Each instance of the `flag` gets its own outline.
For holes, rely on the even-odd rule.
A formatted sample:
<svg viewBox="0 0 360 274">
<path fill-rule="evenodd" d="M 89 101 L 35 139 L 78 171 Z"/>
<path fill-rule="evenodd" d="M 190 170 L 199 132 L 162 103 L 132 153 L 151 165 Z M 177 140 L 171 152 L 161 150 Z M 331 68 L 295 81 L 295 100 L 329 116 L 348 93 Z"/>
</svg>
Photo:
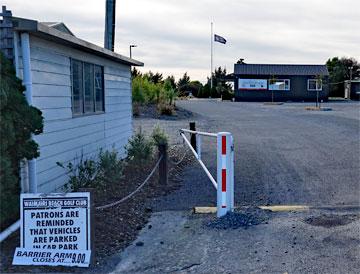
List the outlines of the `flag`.
<svg viewBox="0 0 360 274">
<path fill-rule="evenodd" d="M 226 44 L 226 39 L 216 34 L 214 34 L 214 41 L 217 42 L 224 44 Z"/>
</svg>

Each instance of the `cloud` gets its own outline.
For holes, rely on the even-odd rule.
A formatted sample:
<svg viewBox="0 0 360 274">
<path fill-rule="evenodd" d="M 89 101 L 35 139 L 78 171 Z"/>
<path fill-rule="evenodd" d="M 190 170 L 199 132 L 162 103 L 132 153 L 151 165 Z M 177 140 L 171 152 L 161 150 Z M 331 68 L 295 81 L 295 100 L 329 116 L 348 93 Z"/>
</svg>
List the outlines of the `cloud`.
<svg viewBox="0 0 360 274">
<path fill-rule="evenodd" d="M 210 22 L 214 21 L 214 29 L 216 33 L 225 37 L 229 42 L 225 45 L 215 43 L 214 66 L 227 66 L 228 72 L 232 71 L 234 62 L 241 57 L 251 63 L 323 63 L 329 58 L 335 56 L 351 56 L 360 59 L 360 37 L 359 33 L 360 18 L 358 14 L 360 2 L 356 0 L 244 0 L 240 1 L 232 0 L 217 1 L 213 0 L 122 0 L 117 2 L 116 41 L 116 51 L 122 54 L 129 55 L 129 44 L 135 44 L 139 46 L 133 49 L 133 57 L 146 63 L 143 70 L 159 71 L 165 75 L 172 74 L 179 78 L 186 70 L 193 79 L 205 81 L 210 72 Z M 40 0 L 25 1 L 21 0 L 3 0 L 15 16 L 33 18 L 42 21 L 64 21 L 78 37 L 88 40 L 99 45 L 103 44 L 105 0 L 54 0 L 50 1 Z"/>
</svg>

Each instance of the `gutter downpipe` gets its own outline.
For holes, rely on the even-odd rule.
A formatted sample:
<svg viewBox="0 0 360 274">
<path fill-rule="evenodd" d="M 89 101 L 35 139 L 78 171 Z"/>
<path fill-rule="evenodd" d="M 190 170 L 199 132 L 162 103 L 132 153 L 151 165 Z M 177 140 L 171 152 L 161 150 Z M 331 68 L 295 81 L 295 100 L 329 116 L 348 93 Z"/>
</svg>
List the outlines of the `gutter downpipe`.
<svg viewBox="0 0 360 274">
<path fill-rule="evenodd" d="M 24 158 L 20 163 L 20 168 L 21 188 L 21 193 L 28 193 L 29 191 L 29 184 L 28 169 L 27 160 Z M 20 78 L 19 65 L 19 41 L 20 39 L 18 31 L 14 31 L 13 39 L 14 45 L 14 63 L 16 74 L 17 77 Z"/>
<path fill-rule="evenodd" d="M 25 94 L 28 104 L 32 106 L 32 82 L 31 69 L 30 52 L 30 48 L 29 33 L 23 32 L 25 33 L 21 33 L 21 46 L 22 50 L 23 68 L 23 83 L 25 86 L 26 90 Z M 36 159 L 28 160 L 28 164 L 29 192 L 32 193 L 37 193 L 37 187 L 36 164 Z"/>
</svg>

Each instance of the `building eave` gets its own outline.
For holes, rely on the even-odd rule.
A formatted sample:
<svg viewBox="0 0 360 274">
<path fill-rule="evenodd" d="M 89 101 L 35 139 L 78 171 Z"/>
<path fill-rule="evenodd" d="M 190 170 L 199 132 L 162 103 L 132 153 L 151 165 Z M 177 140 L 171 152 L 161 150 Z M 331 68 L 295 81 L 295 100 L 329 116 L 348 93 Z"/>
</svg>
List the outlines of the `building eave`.
<svg viewBox="0 0 360 274">
<path fill-rule="evenodd" d="M 37 21 L 23 18 L 12 17 L 14 30 L 21 32 L 28 32 L 33 35 L 41 38 L 59 43 L 75 49 L 77 49 L 100 56 L 113 61 L 132 66 L 143 66 L 144 63 L 134 59 L 124 56 L 81 39 L 48 26 Z"/>
</svg>

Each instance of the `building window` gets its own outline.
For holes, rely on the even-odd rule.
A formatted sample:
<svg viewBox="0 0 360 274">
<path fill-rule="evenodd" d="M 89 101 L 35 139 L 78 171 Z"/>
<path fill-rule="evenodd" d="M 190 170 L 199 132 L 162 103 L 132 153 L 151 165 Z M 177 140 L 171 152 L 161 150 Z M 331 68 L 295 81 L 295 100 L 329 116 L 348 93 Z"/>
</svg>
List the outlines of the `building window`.
<svg viewBox="0 0 360 274">
<path fill-rule="evenodd" d="M 322 80 L 318 79 L 308 79 L 308 91 L 321 91 L 322 89 Z"/>
<path fill-rule="evenodd" d="M 282 90 L 289 91 L 290 89 L 290 79 L 270 79 L 269 82 L 269 90 Z"/>
<path fill-rule="evenodd" d="M 72 88 L 72 107 L 73 115 L 83 115 L 100 112 L 104 112 L 104 78 L 103 67 L 73 59 L 71 59 L 71 66 Z"/>
</svg>

